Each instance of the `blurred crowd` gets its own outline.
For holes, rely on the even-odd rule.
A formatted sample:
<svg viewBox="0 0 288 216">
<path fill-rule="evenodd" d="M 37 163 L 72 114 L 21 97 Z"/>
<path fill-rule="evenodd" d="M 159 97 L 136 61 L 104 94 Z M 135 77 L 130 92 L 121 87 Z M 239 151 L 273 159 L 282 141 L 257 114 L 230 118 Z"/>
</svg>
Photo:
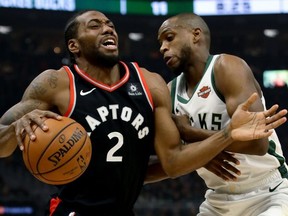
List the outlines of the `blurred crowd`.
<svg viewBox="0 0 288 216">
<path fill-rule="evenodd" d="M 41 32 L 34 31 L 28 30 L 15 31 L 8 35 L 0 34 L 0 116 L 4 113 L 7 109 L 20 100 L 24 90 L 34 77 L 42 71 L 49 68 L 59 68 L 68 61 L 62 39 L 63 35 L 61 31 L 41 30 Z M 268 69 L 288 69 L 287 32 L 282 45 L 280 40 L 264 39 L 258 35 L 248 35 L 244 38 L 238 35 L 220 33 L 215 35 L 212 30 L 212 53 L 224 52 L 238 55 L 247 61 L 263 89 L 268 107 L 275 103 L 279 104 L 281 108 L 288 108 L 288 91 L 287 86 L 279 88 L 268 89 L 263 87 L 263 70 Z M 15 154 L 8 158 L 0 159 L 0 216 L 6 211 L 6 215 L 28 215 L 41 216 L 50 194 L 54 192 L 55 187 L 44 184 L 33 177 L 26 169 L 22 160 L 21 152 L 17 150 Z M 195 172 L 190 174 L 173 180 L 165 180 L 157 183 L 145 185 L 136 205 L 136 216 L 143 216 L 155 215 L 160 216 L 192 216 L 197 214 L 199 205 L 204 200 L 205 184 Z M 173 74 L 167 70 L 158 51 L 159 46 L 155 37 L 145 37 L 139 42 L 129 40 L 126 33 L 120 32 L 120 47 L 122 59 L 138 61 L 141 66 L 161 74 L 167 82 L 173 78 Z M 284 154 L 288 159 L 288 148 L 287 123 L 276 130 L 283 145 Z"/>
</svg>

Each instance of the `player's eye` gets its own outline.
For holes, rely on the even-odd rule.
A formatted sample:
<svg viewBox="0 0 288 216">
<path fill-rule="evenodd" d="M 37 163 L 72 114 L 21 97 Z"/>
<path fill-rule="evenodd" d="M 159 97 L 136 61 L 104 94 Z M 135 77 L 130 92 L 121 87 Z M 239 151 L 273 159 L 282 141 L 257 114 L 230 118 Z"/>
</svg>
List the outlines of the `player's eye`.
<svg viewBox="0 0 288 216">
<path fill-rule="evenodd" d="M 165 39 L 170 42 L 171 41 L 174 39 L 174 35 L 172 34 L 168 34 Z"/>
</svg>

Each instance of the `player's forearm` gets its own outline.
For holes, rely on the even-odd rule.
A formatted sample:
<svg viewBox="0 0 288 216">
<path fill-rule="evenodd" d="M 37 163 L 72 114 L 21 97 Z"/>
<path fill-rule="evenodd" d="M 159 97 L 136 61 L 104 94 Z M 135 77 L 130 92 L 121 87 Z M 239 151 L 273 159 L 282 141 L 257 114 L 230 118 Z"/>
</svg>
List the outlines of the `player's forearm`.
<svg viewBox="0 0 288 216">
<path fill-rule="evenodd" d="M 161 181 L 166 179 L 169 178 L 165 172 L 164 171 L 160 163 L 155 163 L 157 164 L 152 164 L 148 166 L 147 174 L 146 175 L 144 184 L 153 183 Z"/>
<path fill-rule="evenodd" d="M 225 149 L 227 151 L 238 153 L 256 155 L 262 155 L 266 154 L 269 146 L 268 138 L 264 138 L 264 139 L 242 142 L 238 141 L 234 142 Z M 195 128 L 195 127 L 188 126 L 184 128 L 181 129 L 185 129 L 179 134 L 181 134 L 181 138 L 187 142 L 191 142 L 200 141 L 205 139 L 211 136 L 216 133 L 216 131 L 212 131 Z"/>
<path fill-rule="evenodd" d="M 190 120 L 189 120 L 187 116 L 184 115 L 180 116 L 173 114 L 172 116 L 173 120 L 175 123 L 180 134 L 182 140 L 183 140 L 186 142 L 192 142 L 201 141 L 216 133 L 215 131 L 203 130 L 205 129 L 198 128 L 191 126 Z"/>
<path fill-rule="evenodd" d="M 244 142 L 234 142 L 225 149 L 226 151 L 245 154 L 258 155 L 262 155 L 266 154 L 269 146 L 269 143 L 266 137 L 263 139 Z M 205 139 L 211 136 L 217 132 L 215 131 L 211 131 L 200 129 L 193 127 L 184 127 L 186 128 L 182 128 L 181 137 L 185 142 L 191 142 L 200 141 Z"/>
<path fill-rule="evenodd" d="M 269 145 L 269 142 L 267 138 L 263 138 L 263 139 L 256 140 L 243 142 L 234 142 L 229 146 L 224 150 L 226 150 L 232 152 L 240 153 L 244 154 L 259 155 L 263 155 L 267 153 Z"/>
<path fill-rule="evenodd" d="M 175 178 L 189 173 L 197 169 L 202 167 L 215 157 L 218 154 L 230 145 L 233 141 L 230 131 L 232 129 L 228 126 L 227 128 L 218 132 L 206 139 L 202 141 L 197 142 L 186 145 L 179 145 L 178 148 L 168 152 L 165 158 L 165 163 L 163 163 L 163 168 L 170 178 Z"/>
<path fill-rule="evenodd" d="M 192 142 L 201 141 L 211 136 L 217 132 L 215 131 L 205 130 L 197 128 L 190 126 L 185 126 L 187 127 L 183 127 L 182 130 L 179 130 L 181 138 L 182 139 L 186 142 Z"/>
<path fill-rule="evenodd" d="M 17 146 L 17 140 L 15 136 L 15 130 L 13 125 L 5 126 L 7 125 L 0 125 L 0 157 L 7 157 L 11 155 L 13 153 Z"/>
</svg>

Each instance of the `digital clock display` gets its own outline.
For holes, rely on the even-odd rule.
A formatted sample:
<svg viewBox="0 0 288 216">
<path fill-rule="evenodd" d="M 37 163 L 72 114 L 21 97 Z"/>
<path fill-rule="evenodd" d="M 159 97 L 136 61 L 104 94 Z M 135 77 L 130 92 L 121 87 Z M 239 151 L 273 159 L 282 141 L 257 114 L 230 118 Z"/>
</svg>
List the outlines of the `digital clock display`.
<svg viewBox="0 0 288 216">
<path fill-rule="evenodd" d="M 199 15 L 241 15 L 247 14 L 245 15 L 254 14 L 271 14 L 288 13 L 288 0 L 194 0 L 194 12 Z"/>
</svg>

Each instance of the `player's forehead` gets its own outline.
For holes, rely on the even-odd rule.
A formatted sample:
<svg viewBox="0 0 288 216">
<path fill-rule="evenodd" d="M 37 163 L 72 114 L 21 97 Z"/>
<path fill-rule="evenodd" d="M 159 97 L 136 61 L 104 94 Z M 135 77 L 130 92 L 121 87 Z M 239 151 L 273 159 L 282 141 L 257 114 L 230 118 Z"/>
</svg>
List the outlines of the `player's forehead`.
<svg viewBox="0 0 288 216">
<path fill-rule="evenodd" d="M 170 28 L 176 25 L 177 23 L 175 19 L 171 18 L 166 20 L 165 20 L 160 27 L 159 30 L 160 31 L 166 28 Z"/>
<path fill-rule="evenodd" d="M 166 32 L 171 31 L 177 31 L 177 29 L 183 27 L 183 25 L 175 18 L 172 18 L 165 20 L 160 27 L 158 31 L 158 37 Z"/>
<path fill-rule="evenodd" d="M 88 11 L 84 13 L 77 18 L 79 23 L 84 25 L 86 25 L 90 22 L 93 21 L 101 23 L 104 23 L 111 22 L 104 14 L 98 11 Z"/>
</svg>

